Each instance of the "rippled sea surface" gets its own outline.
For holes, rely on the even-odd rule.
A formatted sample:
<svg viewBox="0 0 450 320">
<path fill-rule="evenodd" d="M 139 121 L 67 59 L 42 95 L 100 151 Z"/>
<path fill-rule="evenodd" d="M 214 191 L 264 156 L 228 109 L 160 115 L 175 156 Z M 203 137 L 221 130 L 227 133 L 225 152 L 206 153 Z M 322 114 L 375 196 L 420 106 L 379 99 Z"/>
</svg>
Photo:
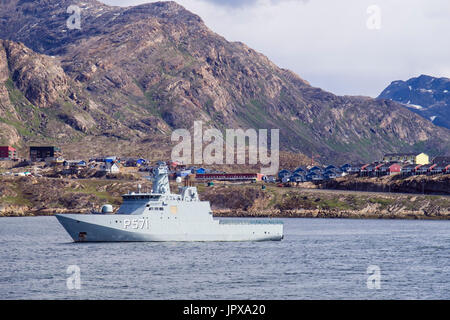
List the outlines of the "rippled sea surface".
<svg viewBox="0 0 450 320">
<path fill-rule="evenodd" d="M 285 240 L 278 242 L 177 243 L 74 243 L 54 217 L 23 217 L 19 218 L 0 218 L 0 299 L 7 299 L 450 299 L 450 221 L 355 220 L 313 219 L 284 219 Z M 80 269 L 81 289 L 69 290 L 66 283 L 68 278 L 67 267 L 76 264 Z M 368 266 L 378 266 L 380 271 L 380 289 L 368 289 Z"/>
</svg>

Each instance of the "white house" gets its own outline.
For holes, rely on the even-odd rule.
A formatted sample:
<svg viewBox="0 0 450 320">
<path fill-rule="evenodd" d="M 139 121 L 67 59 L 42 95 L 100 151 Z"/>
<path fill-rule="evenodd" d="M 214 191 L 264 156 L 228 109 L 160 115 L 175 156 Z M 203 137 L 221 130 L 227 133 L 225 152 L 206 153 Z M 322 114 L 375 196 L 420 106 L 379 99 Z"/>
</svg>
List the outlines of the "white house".
<svg viewBox="0 0 450 320">
<path fill-rule="evenodd" d="M 100 171 L 102 171 L 112 173 L 116 173 L 120 172 L 120 170 L 119 166 L 115 163 L 112 163 L 108 162 L 103 164 L 100 166 Z"/>
</svg>

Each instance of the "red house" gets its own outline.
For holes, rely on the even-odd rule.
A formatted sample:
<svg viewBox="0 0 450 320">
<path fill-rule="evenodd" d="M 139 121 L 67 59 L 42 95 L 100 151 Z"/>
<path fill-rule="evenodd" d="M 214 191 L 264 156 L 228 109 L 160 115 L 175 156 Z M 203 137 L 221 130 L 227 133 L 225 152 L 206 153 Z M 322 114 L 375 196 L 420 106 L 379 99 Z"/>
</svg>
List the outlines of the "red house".
<svg viewBox="0 0 450 320">
<path fill-rule="evenodd" d="M 389 168 L 389 173 L 392 174 L 396 174 L 401 172 L 402 166 L 400 164 L 396 163 L 394 164 L 392 164 Z"/>
<path fill-rule="evenodd" d="M 0 160 L 13 160 L 17 159 L 17 153 L 16 149 L 10 146 L 0 146 Z"/>
<path fill-rule="evenodd" d="M 448 165 L 444 168 L 443 172 L 447 173 L 445 174 L 450 174 L 450 165 Z"/>
<path fill-rule="evenodd" d="M 400 164 L 396 163 L 384 163 L 377 166 L 376 166 L 374 171 L 377 177 L 378 176 L 391 175 L 393 174 L 400 173 L 402 169 L 402 167 Z"/>
</svg>

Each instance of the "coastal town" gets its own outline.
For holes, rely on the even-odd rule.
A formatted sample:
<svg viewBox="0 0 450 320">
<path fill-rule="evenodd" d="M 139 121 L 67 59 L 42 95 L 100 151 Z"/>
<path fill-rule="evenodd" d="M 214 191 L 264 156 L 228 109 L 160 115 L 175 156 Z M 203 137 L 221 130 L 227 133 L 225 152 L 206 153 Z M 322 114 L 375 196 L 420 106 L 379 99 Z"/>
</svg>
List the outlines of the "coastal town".
<svg viewBox="0 0 450 320">
<path fill-rule="evenodd" d="M 198 182 L 226 181 L 231 182 L 258 182 L 277 183 L 278 186 L 297 185 L 308 182 L 319 183 L 326 181 L 348 176 L 365 177 L 378 177 L 398 175 L 404 177 L 420 175 L 429 176 L 450 174 L 450 156 L 444 155 L 431 158 L 426 153 L 388 153 L 381 159 L 371 162 L 320 165 L 312 163 L 308 166 L 299 166 L 295 168 L 281 168 L 276 176 L 268 176 L 255 172 L 226 172 L 205 167 L 191 166 L 174 161 L 167 161 L 170 172 L 169 178 L 173 180 L 177 178 L 194 180 Z M 61 148 L 54 146 L 29 146 L 29 154 L 24 157 L 19 157 L 16 149 L 11 146 L 0 146 L 0 160 L 5 163 L 1 174 L 5 176 L 40 176 L 81 178 L 86 177 L 103 177 L 109 174 L 129 174 L 138 173 L 142 176 L 148 176 L 152 174 L 154 167 L 149 159 L 137 157 L 122 157 L 118 155 L 98 156 L 87 159 L 65 159 Z"/>
<path fill-rule="evenodd" d="M 353 218 L 450 219 L 450 156 L 440 156 L 431 158 L 425 153 L 388 154 L 376 161 L 368 163 L 322 164 L 312 161 L 308 164 L 303 161 L 302 165 L 282 166 L 275 176 L 267 176 L 248 166 L 194 166 L 166 160 L 169 171 L 169 182 L 175 189 L 186 183 L 197 186 L 201 200 L 210 201 L 214 215 L 232 217 L 256 216 L 261 217 L 328 217 Z M 142 186 L 142 190 L 150 190 L 152 177 L 158 161 L 147 157 L 124 157 L 120 155 L 104 155 L 66 159 L 63 148 L 55 146 L 30 146 L 27 153 L 19 154 L 14 147 L 0 147 L 0 216 L 45 215 L 74 212 L 87 213 L 97 210 L 106 203 L 111 205 L 114 212 L 121 205 L 121 196 Z"/>
</svg>

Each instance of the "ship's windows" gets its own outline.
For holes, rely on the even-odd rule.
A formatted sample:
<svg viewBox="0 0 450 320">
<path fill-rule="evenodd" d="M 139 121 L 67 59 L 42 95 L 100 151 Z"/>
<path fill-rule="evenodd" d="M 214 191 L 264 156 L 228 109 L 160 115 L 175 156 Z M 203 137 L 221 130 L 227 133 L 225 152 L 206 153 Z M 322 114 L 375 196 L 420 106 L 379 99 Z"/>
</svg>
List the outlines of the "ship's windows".
<svg viewBox="0 0 450 320">
<path fill-rule="evenodd" d="M 147 204 L 146 207 L 150 207 L 150 204 Z"/>
</svg>

